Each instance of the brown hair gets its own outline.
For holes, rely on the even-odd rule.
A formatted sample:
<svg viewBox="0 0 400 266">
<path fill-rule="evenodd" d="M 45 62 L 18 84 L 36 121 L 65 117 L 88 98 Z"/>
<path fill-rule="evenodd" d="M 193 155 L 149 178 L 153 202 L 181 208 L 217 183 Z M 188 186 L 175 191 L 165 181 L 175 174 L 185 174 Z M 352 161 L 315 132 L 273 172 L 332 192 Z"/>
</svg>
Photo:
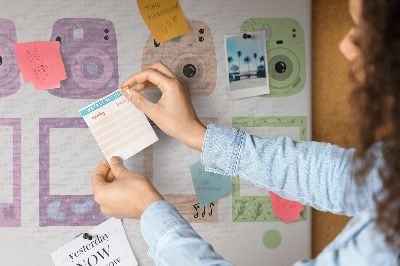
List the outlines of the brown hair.
<svg viewBox="0 0 400 266">
<path fill-rule="evenodd" d="M 354 120 L 354 130 L 357 143 L 357 149 L 355 160 L 362 163 L 357 166 L 354 172 L 354 176 L 359 185 L 365 181 L 367 175 L 374 166 L 377 157 L 367 151 L 375 142 L 382 141 L 382 157 L 385 165 L 379 169 L 379 174 L 382 181 L 383 187 L 374 197 L 377 214 L 376 221 L 380 230 L 386 237 L 387 243 L 396 249 L 400 251 L 400 22 L 399 18 L 400 10 L 400 0 L 363 0 L 361 34 L 355 41 L 362 55 L 362 64 L 354 65 L 350 75 L 354 89 L 350 99 Z M 363 78 L 357 77 L 358 69 L 363 73 Z"/>
</svg>

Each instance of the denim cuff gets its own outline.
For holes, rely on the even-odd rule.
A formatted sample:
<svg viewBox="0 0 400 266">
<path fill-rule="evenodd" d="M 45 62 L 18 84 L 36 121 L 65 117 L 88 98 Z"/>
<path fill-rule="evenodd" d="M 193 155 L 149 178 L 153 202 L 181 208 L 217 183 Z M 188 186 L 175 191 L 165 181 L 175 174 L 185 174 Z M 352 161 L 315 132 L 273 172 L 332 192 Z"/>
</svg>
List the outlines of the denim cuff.
<svg viewBox="0 0 400 266">
<path fill-rule="evenodd" d="M 142 234 L 149 247 L 147 255 L 154 260 L 157 255 L 157 246 L 161 238 L 168 232 L 172 230 L 175 230 L 181 227 L 190 227 L 186 220 L 182 217 L 173 205 L 166 201 L 162 200 L 152 203 L 141 216 L 140 221 L 141 228 Z"/>
<path fill-rule="evenodd" d="M 237 170 L 239 163 L 241 153 L 243 149 L 244 132 L 240 130 L 211 124 L 209 124 L 206 133 L 203 144 L 202 150 L 201 161 L 204 166 L 206 171 L 213 172 L 224 175 L 233 176 L 237 176 Z"/>
</svg>

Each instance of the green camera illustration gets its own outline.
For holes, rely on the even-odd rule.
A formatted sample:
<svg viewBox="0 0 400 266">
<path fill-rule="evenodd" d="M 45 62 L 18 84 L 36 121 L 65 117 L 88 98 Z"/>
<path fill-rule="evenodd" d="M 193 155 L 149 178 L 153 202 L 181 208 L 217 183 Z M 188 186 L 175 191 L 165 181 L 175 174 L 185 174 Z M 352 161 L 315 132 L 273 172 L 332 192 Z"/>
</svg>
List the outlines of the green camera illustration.
<svg viewBox="0 0 400 266">
<path fill-rule="evenodd" d="M 304 32 L 302 26 L 297 20 L 289 18 L 250 18 L 243 22 L 239 32 L 265 31 L 269 79 L 270 91 L 270 95 L 262 95 L 262 97 L 275 98 L 285 97 L 299 93 L 303 90 L 306 80 L 306 62 L 305 51 Z"/>
</svg>

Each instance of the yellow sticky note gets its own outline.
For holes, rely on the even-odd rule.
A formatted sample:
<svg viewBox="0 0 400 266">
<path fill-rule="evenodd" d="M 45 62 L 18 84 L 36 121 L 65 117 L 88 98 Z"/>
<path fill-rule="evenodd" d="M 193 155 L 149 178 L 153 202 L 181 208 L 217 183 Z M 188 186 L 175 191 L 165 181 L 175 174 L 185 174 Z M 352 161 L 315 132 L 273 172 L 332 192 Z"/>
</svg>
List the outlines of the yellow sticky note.
<svg viewBox="0 0 400 266">
<path fill-rule="evenodd" d="M 185 34 L 191 32 L 180 7 L 178 0 L 156 0 L 152 1 L 146 0 L 137 0 L 139 10 L 146 24 L 154 38 L 157 43 L 160 43 Z"/>
</svg>

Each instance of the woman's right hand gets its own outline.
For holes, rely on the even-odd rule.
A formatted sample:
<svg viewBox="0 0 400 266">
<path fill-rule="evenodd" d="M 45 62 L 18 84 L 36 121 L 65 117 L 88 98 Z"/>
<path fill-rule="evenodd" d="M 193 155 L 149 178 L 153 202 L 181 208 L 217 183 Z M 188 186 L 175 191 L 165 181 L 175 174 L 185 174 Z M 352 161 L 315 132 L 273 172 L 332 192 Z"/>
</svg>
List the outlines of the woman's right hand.
<svg viewBox="0 0 400 266">
<path fill-rule="evenodd" d="M 130 77 L 121 85 L 121 89 L 125 97 L 129 99 L 134 106 L 146 114 L 162 130 L 167 134 L 188 146 L 194 149 L 201 151 L 206 131 L 206 127 L 201 123 L 195 111 L 189 96 L 188 90 L 185 83 L 178 77 L 166 66 L 160 62 L 157 62 L 145 70 L 135 74 Z M 162 91 L 162 96 L 158 103 L 153 103 L 146 99 L 140 92 L 145 89 L 152 87 L 157 87 Z M 136 89 L 129 89 L 134 87 L 136 84 Z"/>
</svg>

